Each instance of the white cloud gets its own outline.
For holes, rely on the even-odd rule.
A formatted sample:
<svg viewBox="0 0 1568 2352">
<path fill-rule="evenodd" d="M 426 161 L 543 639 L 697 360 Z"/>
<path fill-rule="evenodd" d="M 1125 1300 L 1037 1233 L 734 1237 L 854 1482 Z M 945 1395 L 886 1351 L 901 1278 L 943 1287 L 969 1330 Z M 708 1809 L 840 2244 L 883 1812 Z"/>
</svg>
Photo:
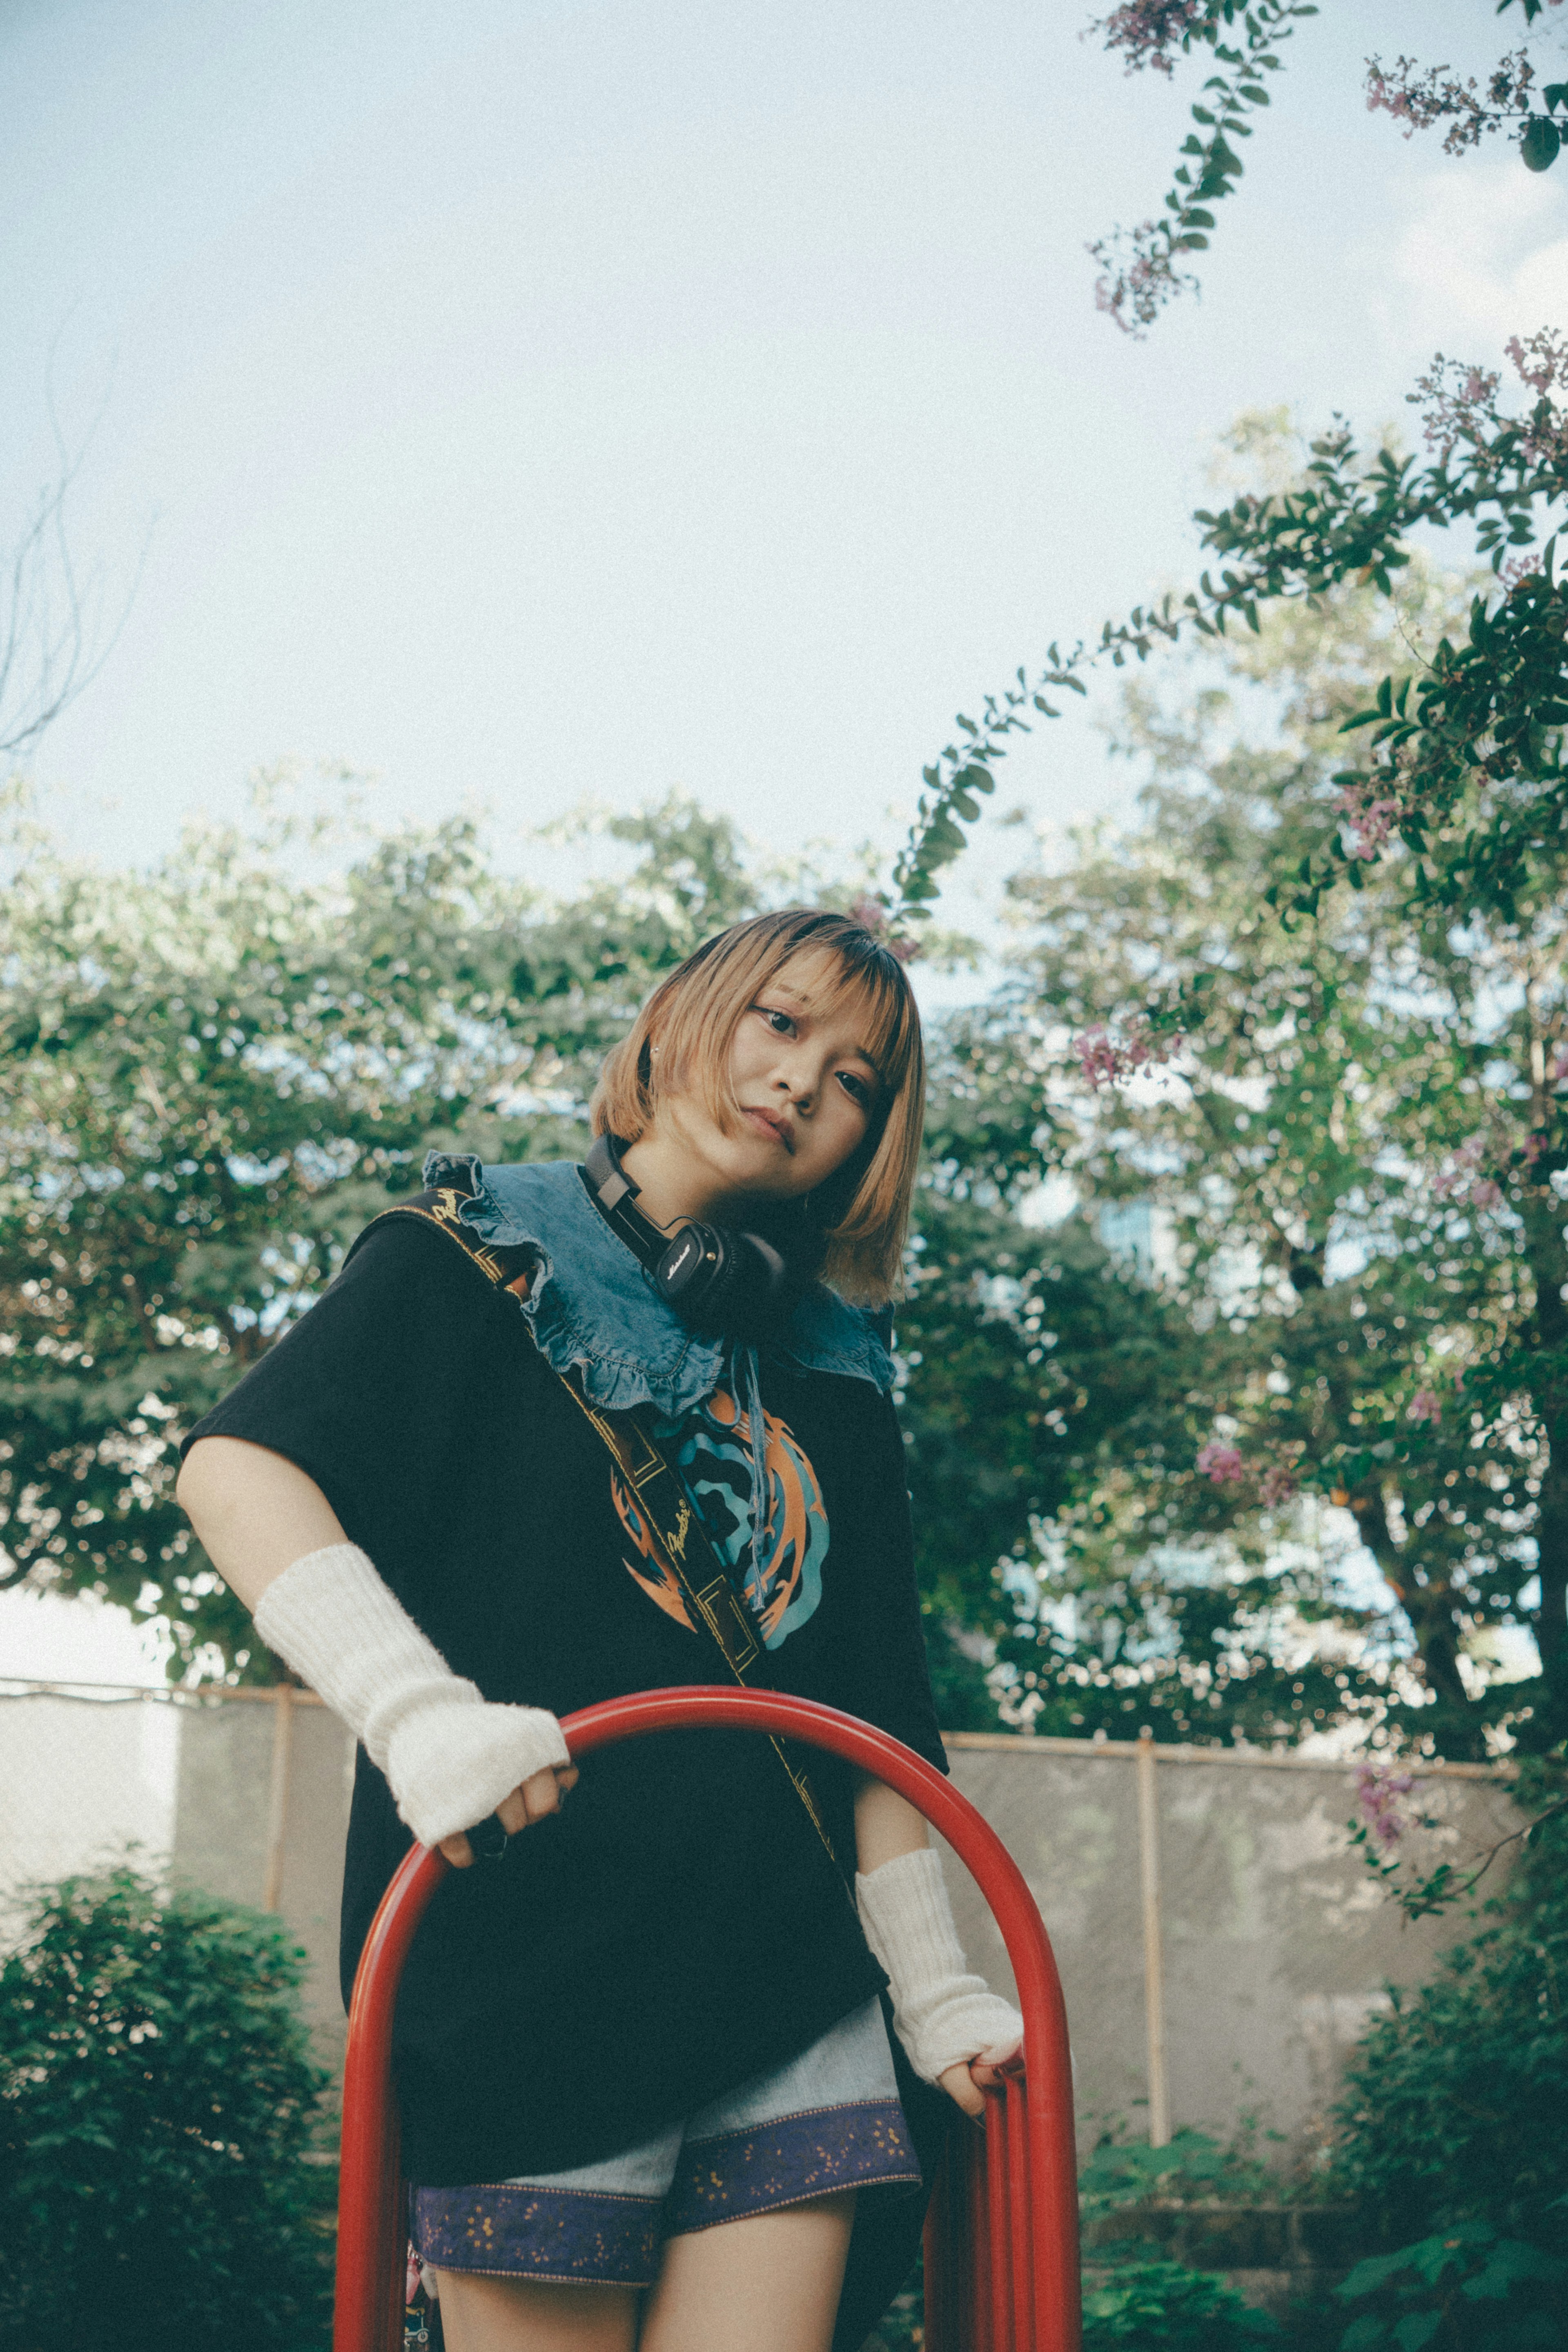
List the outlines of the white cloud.
<svg viewBox="0 0 1568 2352">
<path fill-rule="evenodd" d="M 1495 362 L 1508 336 L 1568 321 L 1568 239 L 1562 190 L 1548 174 L 1531 175 L 1511 154 L 1455 162 L 1416 176 L 1399 194 L 1404 223 L 1388 252 L 1372 257 L 1377 289 L 1373 305 L 1390 342 L 1442 350 L 1450 355 Z"/>
</svg>

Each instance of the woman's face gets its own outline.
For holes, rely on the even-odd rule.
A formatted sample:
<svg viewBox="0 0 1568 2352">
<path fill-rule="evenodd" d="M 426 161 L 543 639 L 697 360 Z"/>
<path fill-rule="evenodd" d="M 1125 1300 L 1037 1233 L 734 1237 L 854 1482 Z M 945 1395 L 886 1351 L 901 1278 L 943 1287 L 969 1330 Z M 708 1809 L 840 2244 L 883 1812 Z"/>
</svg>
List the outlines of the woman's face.
<svg viewBox="0 0 1568 2352">
<path fill-rule="evenodd" d="M 852 994 L 840 987 L 836 961 L 825 952 L 807 952 L 791 960 L 743 1013 L 731 1045 L 729 1077 L 740 1117 L 734 1133 L 719 1129 L 695 1094 L 685 1091 L 662 1101 L 657 1123 L 700 1160 L 715 1186 L 715 1198 L 748 1196 L 782 1201 L 804 1196 L 837 1171 L 862 1142 L 878 1105 L 881 1080 L 861 1036 L 862 1016 Z"/>
</svg>

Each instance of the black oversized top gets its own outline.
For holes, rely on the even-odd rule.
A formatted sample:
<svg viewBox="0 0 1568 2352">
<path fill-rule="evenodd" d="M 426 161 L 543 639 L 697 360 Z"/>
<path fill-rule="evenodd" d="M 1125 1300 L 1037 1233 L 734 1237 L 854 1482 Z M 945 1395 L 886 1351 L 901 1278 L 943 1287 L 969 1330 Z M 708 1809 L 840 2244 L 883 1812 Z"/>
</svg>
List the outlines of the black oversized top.
<svg viewBox="0 0 1568 2352">
<path fill-rule="evenodd" d="M 705 1730 L 632 1741 L 591 1755 L 563 1811 L 513 1840 L 502 1861 L 451 1874 L 437 1893 L 404 1969 L 394 2037 L 405 2170 L 416 2184 L 451 2185 L 578 2166 L 614 2152 L 800 2051 L 885 1981 L 862 1935 L 849 1888 L 826 1854 L 766 1738 Z M 448 1663 L 492 1700 L 570 1711 L 638 1689 L 722 1680 L 715 1651 L 652 1575 L 604 1444 L 538 1351 L 525 1316 L 439 1232 L 393 1219 L 375 1228 L 319 1300 L 190 1434 L 242 1437 L 303 1468 Z M 770 1496 L 759 1611 L 770 1643 L 758 1681 L 862 1716 L 946 1769 L 929 1690 L 915 1591 L 902 1442 L 892 1403 L 871 1382 L 764 1357 L 761 1382 Z M 749 1480 L 737 1456 L 742 1412 L 723 1387 L 662 1436 L 719 1545 L 734 1555 L 749 1528 Z M 375 1906 L 411 1842 L 382 1777 L 359 1751 L 343 1895 L 341 1960 L 345 1999 Z M 851 1771 L 814 1754 L 810 1772 L 841 1860 L 853 1858 Z"/>
</svg>

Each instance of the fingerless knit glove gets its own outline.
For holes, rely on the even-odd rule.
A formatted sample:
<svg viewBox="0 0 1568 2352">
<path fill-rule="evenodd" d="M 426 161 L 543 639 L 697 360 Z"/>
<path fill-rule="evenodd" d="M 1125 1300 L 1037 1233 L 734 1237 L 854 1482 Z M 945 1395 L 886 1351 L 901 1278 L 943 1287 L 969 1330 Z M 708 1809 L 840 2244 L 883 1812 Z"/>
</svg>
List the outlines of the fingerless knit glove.
<svg viewBox="0 0 1568 2352">
<path fill-rule="evenodd" d="M 926 1848 L 895 1857 L 856 1881 L 858 1908 L 868 1942 L 890 1979 L 895 2028 L 915 2074 L 933 2084 L 948 2067 L 1017 2043 L 1022 2033 L 1022 2018 L 969 1969 L 956 1933 L 936 1851 Z"/>
<path fill-rule="evenodd" d="M 486 1702 L 475 1684 L 454 1674 L 381 1579 L 363 1550 L 346 1543 L 319 1549 L 294 1562 L 267 1588 L 254 1614 L 258 1632 L 356 1734 L 389 1782 L 400 1816 L 427 1847 L 486 1818 L 513 1789 L 543 1769 L 570 1762 L 557 1717 L 543 1710 Z"/>
</svg>

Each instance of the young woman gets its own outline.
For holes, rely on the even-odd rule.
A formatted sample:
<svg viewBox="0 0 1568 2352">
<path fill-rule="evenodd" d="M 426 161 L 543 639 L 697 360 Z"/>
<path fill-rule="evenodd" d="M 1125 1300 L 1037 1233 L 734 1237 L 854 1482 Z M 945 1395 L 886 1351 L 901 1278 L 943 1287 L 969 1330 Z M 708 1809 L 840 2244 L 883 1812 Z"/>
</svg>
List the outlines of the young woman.
<svg viewBox="0 0 1568 2352">
<path fill-rule="evenodd" d="M 856 2203 L 911 2196 L 919 2179 L 878 1994 L 885 1983 L 911 2067 L 976 2115 L 988 2071 L 1018 2045 L 1018 2016 L 967 1972 L 921 1817 L 882 1784 L 744 1733 L 663 1734 L 570 1765 L 557 1717 L 596 1700 L 654 1686 L 729 1680 L 709 1618 L 753 1656 L 746 1679 L 848 1708 L 946 1769 L 924 1658 L 884 1317 L 898 1271 L 921 1129 L 924 1066 L 917 1013 L 903 966 L 865 929 L 838 915 L 798 909 L 744 922 L 708 942 L 658 988 L 602 1072 L 590 1166 L 435 1161 L 419 1209 L 375 1222 L 322 1298 L 191 1435 L 179 1493 L 214 1565 L 254 1612 L 260 1635 L 332 1705 L 360 1739 L 343 1901 L 345 1990 L 375 1907 L 413 1833 L 457 1864 L 416 1938 L 399 2003 L 396 2063 L 415 2247 L 435 2281 L 451 2352 L 828 2352 Z M 604 1427 L 651 1437 L 678 1506 L 663 1527 L 644 1464 L 612 1454 Z"/>
</svg>

